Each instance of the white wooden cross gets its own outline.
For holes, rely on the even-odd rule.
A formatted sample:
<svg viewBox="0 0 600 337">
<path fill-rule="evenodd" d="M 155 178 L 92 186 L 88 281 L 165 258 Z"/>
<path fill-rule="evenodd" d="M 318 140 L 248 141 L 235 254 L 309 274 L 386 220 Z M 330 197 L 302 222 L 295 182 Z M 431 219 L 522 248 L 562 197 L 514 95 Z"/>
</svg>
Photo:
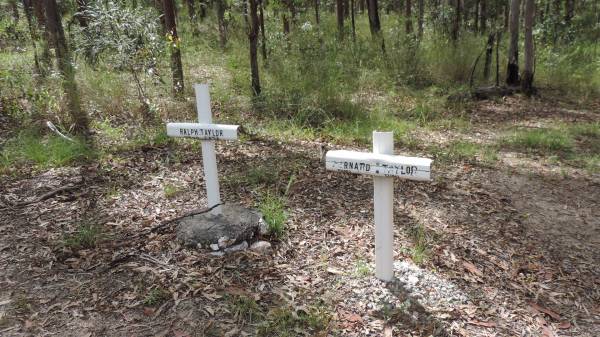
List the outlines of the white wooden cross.
<svg viewBox="0 0 600 337">
<path fill-rule="evenodd" d="M 393 155 L 393 132 L 381 132 L 373 131 L 373 153 L 341 150 L 327 151 L 326 156 L 326 169 L 334 171 L 344 171 L 353 173 L 374 175 L 374 204 L 376 277 L 385 281 L 391 281 L 394 275 L 393 268 L 393 212 L 394 184 L 393 177 L 398 177 L 409 180 L 430 181 L 430 169 L 432 160 L 427 158 L 407 157 Z"/>
<path fill-rule="evenodd" d="M 202 153 L 206 189 L 207 195 L 208 207 L 215 207 L 210 211 L 214 214 L 221 214 L 221 203 L 214 140 L 237 140 L 237 135 L 238 125 L 234 125 L 212 124 L 212 117 L 208 84 L 194 84 L 197 105 L 198 123 L 167 123 L 167 135 L 173 137 L 188 137 L 201 139 Z"/>
</svg>

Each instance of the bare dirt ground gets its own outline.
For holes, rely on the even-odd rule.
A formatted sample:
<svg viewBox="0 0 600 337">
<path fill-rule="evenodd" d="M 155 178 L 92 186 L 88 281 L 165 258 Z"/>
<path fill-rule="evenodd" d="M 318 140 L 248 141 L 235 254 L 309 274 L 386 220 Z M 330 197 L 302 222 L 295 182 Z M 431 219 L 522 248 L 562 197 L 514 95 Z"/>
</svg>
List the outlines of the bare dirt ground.
<svg viewBox="0 0 600 337">
<path fill-rule="evenodd" d="M 504 152 L 493 166 L 467 162 L 436 166 L 433 183 L 395 182 L 395 241 L 398 281 L 386 285 L 373 278 L 372 178 L 324 171 L 317 143 L 283 143 L 265 139 L 217 145 L 224 200 L 254 206 L 261 194 L 242 179 L 252 166 L 276 169 L 279 178 L 267 188 L 283 190 L 294 175 L 287 199 L 289 214 L 285 238 L 272 241 L 274 247 L 266 256 L 247 251 L 214 258 L 208 252 L 182 247 L 175 239 L 174 227 L 163 222 L 205 205 L 199 150 L 185 143 L 118 153 L 101 164 L 28 172 L 0 180 L 0 336 L 254 336 L 258 330 L 266 336 L 597 336 L 600 326 L 600 176 L 574 168 L 561 173 L 539 160 Z M 482 102 L 473 113 L 475 131 L 491 135 L 502 125 L 580 120 L 600 120 L 600 108 L 593 106 L 587 110 L 567 108 L 550 101 L 541 106 L 511 99 L 504 102 Z M 63 243 L 82 223 L 101 227 L 101 239 L 95 248 L 73 249 Z M 421 240 L 427 248 L 423 264 L 412 263 L 416 230 L 423 228 Z M 163 191 L 166 184 L 177 186 L 181 192 L 168 199 Z M 65 185 L 73 187 L 42 200 L 38 197 Z M 258 306 L 241 303 L 239 299 L 249 299 Z M 418 271 L 413 278 L 398 273 Z"/>
</svg>

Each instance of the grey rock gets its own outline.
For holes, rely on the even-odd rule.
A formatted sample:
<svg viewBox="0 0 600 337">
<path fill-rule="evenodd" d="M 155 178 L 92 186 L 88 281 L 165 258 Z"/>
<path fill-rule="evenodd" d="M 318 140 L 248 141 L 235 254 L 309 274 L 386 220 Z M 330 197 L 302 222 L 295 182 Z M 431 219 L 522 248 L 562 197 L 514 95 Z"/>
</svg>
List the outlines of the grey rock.
<svg viewBox="0 0 600 337">
<path fill-rule="evenodd" d="M 250 246 L 250 248 L 251 250 L 256 252 L 263 253 L 267 251 L 271 248 L 271 243 L 267 241 L 258 241 L 254 243 Z"/>
<path fill-rule="evenodd" d="M 262 218 L 262 214 L 256 210 L 245 208 L 239 205 L 231 204 L 225 204 L 221 206 L 222 214 L 215 215 L 209 212 L 195 215 L 184 218 L 178 221 L 177 236 L 185 245 L 195 247 L 199 244 L 206 246 L 213 244 L 219 244 L 219 239 L 226 237 L 228 240 L 221 240 L 221 248 L 252 239 L 259 235 L 263 230 L 262 226 L 266 227 Z"/>
<path fill-rule="evenodd" d="M 225 236 L 218 239 L 218 244 L 219 248 L 223 249 L 228 247 L 234 244 L 235 243 L 235 239 L 230 239 L 229 237 Z"/>
<path fill-rule="evenodd" d="M 211 250 L 216 251 L 218 251 L 220 248 L 218 244 L 210 244 L 210 246 Z"/>
<path fill-rule="evenodd" d="M 243 242 L 234 246 L 228 247 L 230 248 L 225 249 L 225 252 L 230 253 L 240 251 L 247 249 L 249 245 L 248 245 L 247 241 L 243 241 Z"/>
</svg>

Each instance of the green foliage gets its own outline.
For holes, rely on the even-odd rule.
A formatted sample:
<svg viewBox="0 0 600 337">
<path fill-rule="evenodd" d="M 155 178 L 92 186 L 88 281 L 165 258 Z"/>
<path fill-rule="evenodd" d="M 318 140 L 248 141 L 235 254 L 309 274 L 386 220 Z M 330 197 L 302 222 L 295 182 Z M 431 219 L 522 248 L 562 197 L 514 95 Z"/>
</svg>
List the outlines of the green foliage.
<svg viewBox="0 0 600 337">
<path fill-rule="evenodd" d="M 357 260 L 356 262 L 355 269 L 354 271 L 356 276 L 361 277 L 366 277 L 370 275 L 372 271 L 368 264 L 363 260 Z"/>
<path fill-rule="evenodd" d="M 156 306 L 162 303 L 170 298 L 170 295 L 168 291 L 159 286 L 150 289 L 146 295 L 143 301 L 143 304 L 147 306 Z"/>
<path fill-rule="evenodd" d="M 102 232 L 100 227 L 96 225 L 86 224 L 81 224 L 76 232 L 66 237 L 63 241 L 64 246 L 68 247 L 72 249 L 87 249 L 96 247 L 98 242 L 102 236 Z"/>
<path fill-rule="evenodd" d="M 141 6 L 133 7 L 122 2 L 108 1 L 93 1 L 83 13 L 89 20 L 87 27 L 82 28 L 77 34 L 73 34 L 74 41 L 77 49 L 91 64 L 96 64 L 102 59 L 107 66 L 134 72 L 145 71 L 152 71 L 155 67 L 158 59 L 165 50 L 165 40 L 159 35 L 160 27 L 157 14 L 154 10 Z"/>
<path fill-rule="evenodd" d="M 553 153 L 568 152 L 573 149 L 573 142 L 570 136 L 560 130 L 538 128 L 540 129 L 535 129 L 519 130 L 515 132 L 505 140 L 505 143 L 513 148 L 528 151 L 536 151 L 542 153 Z"/>
<path fill-rule="evenodd" d="M 600 49 L 597 42 L 592 43 L 580 42 L 578 43 L 560 47 L 550 47 L 540 48 L 537 50 L 536 73 L 536 82 L 554 88 L 556 88 L 566 93 L 577 96 L 590 97 L 597 97 L 600 93 Z"/>
<path fill-rule="evenodd" d="M 79 160 L 91 158 L 93 154 L 83 141 L 77 140 L 72 142 L 55 135 L 50 135 L 43 137 L 33 131 L 28 130 L 22 132 L 15 138 L 8 141 L 0 152 L 0 169 L 13 165 L 17 165 L 23 163 L 32 163 L 41 168 L 65 166 Z"/>
<path fill-rule="evenodd" d="M 270 234 L 276 237 L 281 237 L 284 233 L 285 227 L 285 223 L 287 220 L 288 215 L 285 209 L 286 205 L 286 202 L 284 198 L 274 194 L 268 193 L 262 196 L 263 197 L 259 205 L 259 209 L 262 213 L 263 217 L 267 224 L 268 230 Z"/>
<path fill-rule="evenodd" d="M 425 230 L 423 225 L 419 224 L 411 229 L 411 234 L 414 245 L 411 252 L 411 257 L 414 263 L 419 265 L 423 263 L 427 258 L 429 254 L 428 241 Z"/>
<path fill-rule="evenodd" d="M 308 308 L 296 309 L 287 306 L 285 307 L 277 308 L 270 311 L 267 316 L 266 321 L 259 325 L 257 332 L 257 336 L 267 337 L 265 336 L 290 337 L 297 336 L 299 331 L 307 333 L 312 332 L 312 335 L 318 335 L 327 328 L 333 316 L 323 306 L 312 306 Z"/>
<path fill-rule="evenodd" d="M 164 194 L 166 198 L 173 198 L 181 193 L 182 191 L 180 188 L 174 185 L 170 184 L 165 184 L 163 187 Z"/>
<path fill-rule="evenodd" d="M 229 306 L 229 310 L 234 316 L 238 321 L 242 322 L 251 323 L 263 318 L 264 316 L 260 307 L 254 299 L 244 295 L 232 295 L 227 297 Z"/>
</svg>

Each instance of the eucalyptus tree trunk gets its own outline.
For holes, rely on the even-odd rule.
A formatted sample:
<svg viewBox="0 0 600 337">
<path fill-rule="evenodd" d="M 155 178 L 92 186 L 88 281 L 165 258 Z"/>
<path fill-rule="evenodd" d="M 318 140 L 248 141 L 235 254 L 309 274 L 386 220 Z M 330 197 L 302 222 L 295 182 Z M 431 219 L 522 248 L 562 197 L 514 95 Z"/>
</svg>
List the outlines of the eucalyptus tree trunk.
<svg viewBox="0 0 600 337">
<path fill-rule="evenodd" d="M 352 37 L 353 41 L 356 41 L 356 36 L 355 17 L 355 0 L 351 0 L 350 4 L 351 8 L 351 19 L 352 33 Z"/>
<path fill-rule="evenodd" d="M 339 39 L 342 40 L 344 39 L 344 0 L 336 0 L 336 12 L 337 24 Z"/>
<path fill-rule="evenodd" d="M 485 33 L 487 29 L 487 0 L 480 0 L 480 26 L 479 30 L 481 33 Z"/>
<path fill-rule="evenodd" d="M 171 63 L 171 67 L 173 82 L 173 92 L 176 94 L 180 94 L 184 88 L 184 78 L 181 59 L 180 40 L 177 33 L 176 20 L 173 0 L 163 0 L 164 13 L 165 19 L 165 26 L 170 39 Z"/>
<path fill-rule="evenodd" d="M 424 0 L 418 0 L 418 35 L 419 39 L 421 39 L 423 35 L 424 27 Z"/>
<path fill-rule="evenodd" d="M 261 92 L 259 73 L 258 61 L 257 48 L 259 28 L 260 23 L 257 12 L 258 12 L 258 0 L 249 0 L 249 12 L 250 20 L 248 30 L 248 36 L 250 47 L 251 82 L 252 91 L 254 96 L 259 96 Z"/>
<path fill-rule="evenodd" d="M 51 42 L 55 50 L 58 68 L 62 76 L 62 84 L 65 94 L 69 111 L 74 127 L 74 133 L 82 136 L 88 140 L 90 139 L 89 124 L 87 113 L 81 109 L 80 97 L 75 78 L 75 70 L 72 61 L 72 56 L 66 40 L 62 24 L 62 20 L 57 5 L 56 0 L 44 0 L 45 20 Z"/>
<path fill-rule="evenodd" d="M 265 62 L 267 61 L 267 42 L 264 21 L 263 0 L 258 0 L 259 2 L 259 15 L 261 38 L 261 50 L 264 63 Z"/>
<path fill-rule="evenodd" d="M 408 35 L 412 34 L 413 30 L 411 15 L 412 17 L 412 1 L 410 0 L 405 0 L 405 30 L 407 35 Z"/>
<path fill-rule="evenodd" d="M 454 42 L 458 41 L 459 36 L 460 32 L 461 14 L 461 0 L 454 0 L 455 10 L 455 14 L 452 31 L 452 39 Z"/>
<path fill-rule="evenodd" d="M 49 33 L 46 27 L 46 21 L 44 11 L 44 7 L 43 0 L 32 0 L 33 8 L 33 13 L 36 19 L 37 23 L 37 31 L 45 37 L 40 41 L 42 50 L 40 59 L 41 63 L 40 64 L 42 75 L 45 75 L 51 67 L 51 56 L 49 44 L 51 39 L 50 38 Z"/>
<path fill-rule="evenodd" d="M 217 17 L 219 34 L 220 45 L 222 49 L 225 49 L 227 44 L 227 27 L 225 19 L 225 15 L 226 7 L 225 0 L 215 0 L 216 6 Z"/>
<path fill-rule="evenodd" d="M 495 35 L 494 33 L 490 33 L 488 37 L 486 48 L 485 62 L 484 65 L 483 76 L 486 81 L 489 80 L 491 67 L 494 45 L 494 39 Z"/>
<path fill-rule="evenodd" d="M 533 93 L 534 61 L 534 56 L 533 26 L 535 13 L 535 7 L 534 0 L 525 0 L 524 27 L 524 66 L 521 84 L 522 85 L 522 89 L 527 95 L 531 95 Z"/>
<path fill-rule="evenodd" d="M 514 86 L 519 84 L 519 77 L 518 54 L 519 30 L 519 20 L 520 0 L 511 0 L 510 14 L 509 31 L 508 65 L 507 66 L 507 76 L 506 81 L 507 85 Z"/>
<path fill-rule="evenodd" d="M 385 42 L 381 33 L 381 26 L 379 17 L 378 4 L 378 0 L 367 0 L 367 7 L 369 22 L 370 31 L 373 38 L 381 43 L 381 47 L 383 52 L 385 53 Z"/>
</svg>

